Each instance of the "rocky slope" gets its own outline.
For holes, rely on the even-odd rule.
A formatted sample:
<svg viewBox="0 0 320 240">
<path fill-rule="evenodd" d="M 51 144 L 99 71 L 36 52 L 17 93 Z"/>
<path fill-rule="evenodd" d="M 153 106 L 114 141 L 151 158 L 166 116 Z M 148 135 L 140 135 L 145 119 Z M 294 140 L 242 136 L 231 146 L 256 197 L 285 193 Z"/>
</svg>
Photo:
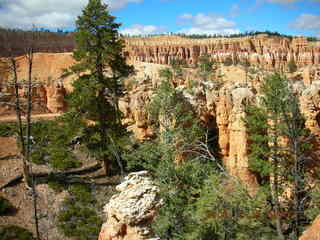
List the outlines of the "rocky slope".
<svg viewBox="0 0 320 240">
<path fill-rule="evenodd" d="M 320 63 L 320 42 L 309 42 L 305 37 L 296 37 L 292 39 L 283 37 L 271 36 L 262 34 L 250 37 L 234 38 L 189 39 L 173 36 L 162 37 L 140 38 L 132 38 L 126 39 L 126 47 L 125 54 L 133 63 L 138 62 L 145 62 L 163 64 L 169 64 L 174 59 L 184 60 L 188 64 L 196 64 L 200 55 L 207 54 L 215 61 L 223 62 L 228 58 L 235 62 L 242 62 L 247 61 L 251 64 L 267 69 L 272 69 L 285 70 L 289 61 L 293 59 L 299 67 Z"/>
</svg>

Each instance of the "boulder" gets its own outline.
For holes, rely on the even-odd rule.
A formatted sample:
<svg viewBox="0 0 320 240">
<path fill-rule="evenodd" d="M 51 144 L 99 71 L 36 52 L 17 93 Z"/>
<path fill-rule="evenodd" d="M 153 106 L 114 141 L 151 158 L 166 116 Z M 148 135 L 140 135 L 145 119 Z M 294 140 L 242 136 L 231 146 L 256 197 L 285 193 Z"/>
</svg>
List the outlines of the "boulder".
<svg viewBox="0 0 320 240">
<path fill-rule="evenodd" d="M 156 239 L 151 230 L 150 226 L 156 216 L 158 209 L 161 207 L 162 203 L 159 197 L 159 189 L 153 182 L 147 171 L 141 171 L 139 172 L 130 173 L 124 180 L 124 182 L 117 186 L 116 189 L 119 193 L 113 196 L 107 204 L 105 205 L 104 210 L 107 220 L 103 225 L 99 236 L 99 240 L 149 240 Z"/>
</svg>

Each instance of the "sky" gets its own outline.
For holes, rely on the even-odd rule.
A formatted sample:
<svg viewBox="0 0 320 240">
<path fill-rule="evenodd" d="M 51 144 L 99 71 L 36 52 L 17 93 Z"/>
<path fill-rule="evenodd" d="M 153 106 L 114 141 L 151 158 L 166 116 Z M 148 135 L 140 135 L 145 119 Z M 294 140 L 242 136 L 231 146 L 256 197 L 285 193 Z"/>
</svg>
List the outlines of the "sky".
<svg viewBox="0 0 320 240">
<path fill-rule="evenodd" d="M 174 33 L 197 34 L 230 34 L 248 31 L 276 31 L 282 34 L 312 36 L 320 38 L 320 0 L 103 0 L 109 7 L 110 13 L 117 17 L 116 21 L 122 24 L 120 32 L 124 34 L 135 35 L 143 35 L 174 32 Z M 29 28 L 33 25 L 39 28 L 47 28 L 51 30 L 61 29 L 68 30 L 74 29 L 74 23 L 77 17 L 88 2 L 88 0 L 0 0 L 0 26 L 14 28 Z"/>
</svg>

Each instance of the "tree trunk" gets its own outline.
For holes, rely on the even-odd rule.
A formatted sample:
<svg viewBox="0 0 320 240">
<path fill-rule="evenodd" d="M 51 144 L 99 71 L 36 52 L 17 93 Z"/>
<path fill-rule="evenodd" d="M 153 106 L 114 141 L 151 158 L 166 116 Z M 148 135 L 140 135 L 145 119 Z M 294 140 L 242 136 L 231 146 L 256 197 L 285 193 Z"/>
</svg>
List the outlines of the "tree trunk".
<svg viewBox="0 0 320 240">
<path fill-rule="evenodd" d="M 279 161 L 277 158 L 276 154 L 274 152 L 271 154 L 271 158 L 272 166 L 273 170 L 270 175 L 270 184 L 271 194 L 273 201 L 275 211 L 276 223 L 276 228 L 278 236 L 280 240 L 285 240 L 283 233 L 281 219 L 280 203 L 279 198 L 279 184 L 280 186 L 279 179 L 279 175 L 278 171 L 279 165 Z M 272 129 L 274 130 L 271 130 L 271 134 L 272 138 L 270 146 L 271 147 L 271 151 L 278 151 L 279 147 L 278 144 L 278 140 L 276 130 Z M 275 124 L 274 125 L 274 121 L 271 125 L 271 128 L 273 128 Z"/>
<path fill-rule="evenodd" d="M 19 93 L 19 88 L 17 72 L 17 64 L 16 60 L 12 57 L 10 60 L 13 73 L 14 76 L 13 81 L 15 92 L 15 96 L 16 102 L 15 104 L 17 121 L 18 129 L 18 136 L 21 146 L 21 151 L 23 166 L 23 175 L 25 183 L 28 188 L 30 188 L 32 184 L 28 162 L 26 158 L 26 145 L 25 143 L 23 129 L 21 111 L 21 105 Z"/>
<path fill-rule="evenodd" d="M 302 195 L 304 187 L 304 175 L 303 170 L 304 168 L 303 163 L 303 159 L 299 158 L 298 154 L 300 150 L 298 146 L 299 144 L 296 138 L 292 145 L 293 150 L 294 164 L 294 190 L 293 188 L 294 196 L 294 222 L 293 226 L 294 240 L 298 240 L 300 235 L 300 227 L 301 215 L 302 217 L 304 211 L 304 207 L 302 201 Z"/>
<path fill-rule="evenodd" d="M 106 176 L 110 176 L 111 174 L 111 170 L 110 172 L 112 165 L 109 159 L 105 159 L 104 158 L 103 163 L 105 174 Z"/>
<path fill-rule="evenodd" d="M 29 163 L 31 159 L 31 129 L 31 125 L 32 103 L 32 79 L 33 57 L 33 45 L 32 47 L 33 42 L 32 42 L 30 47 L 26 50 L 26 55 L 28 63 L 28 77 L 27 104 L 27 134 L 26 155 L 26 159 L 27 163 Z M 37 212 L 37 194 L 35 186 L 36 185 L 35 180 L 35 176 L 33 175 L 31 180 L 32 180 L 31 186 L 32 186 L 33 199 L 34 215 L 36 232 L 36 236 L 37 240 L 40 240 L 39 224 Z M 31 166 L 29 170 L 31 174 L 32 172 Z M 34 34 L 33 37 L 35 37 Z"/>
</svg>

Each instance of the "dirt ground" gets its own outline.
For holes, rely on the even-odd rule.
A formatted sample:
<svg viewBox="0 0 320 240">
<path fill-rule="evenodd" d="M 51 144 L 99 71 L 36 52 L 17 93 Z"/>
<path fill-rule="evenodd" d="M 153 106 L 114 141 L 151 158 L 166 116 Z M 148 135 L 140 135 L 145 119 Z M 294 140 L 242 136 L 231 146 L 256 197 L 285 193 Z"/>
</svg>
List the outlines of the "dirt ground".
<svg viewBox="0 0 320 240">
<path fill-rule="evenodd" d="M 43 114 L 37 114 L 32 116 L 32 120 L 53 120 L 57 117 L 61 115 L 61 113 L 47 113 Z M 16 116 L 14 115 L 5 115 L 0 117 L 0 122 L 16 122 Z M 25 120 L 25 117 L 22 117 L 23 120 Z"/>
</svg>

